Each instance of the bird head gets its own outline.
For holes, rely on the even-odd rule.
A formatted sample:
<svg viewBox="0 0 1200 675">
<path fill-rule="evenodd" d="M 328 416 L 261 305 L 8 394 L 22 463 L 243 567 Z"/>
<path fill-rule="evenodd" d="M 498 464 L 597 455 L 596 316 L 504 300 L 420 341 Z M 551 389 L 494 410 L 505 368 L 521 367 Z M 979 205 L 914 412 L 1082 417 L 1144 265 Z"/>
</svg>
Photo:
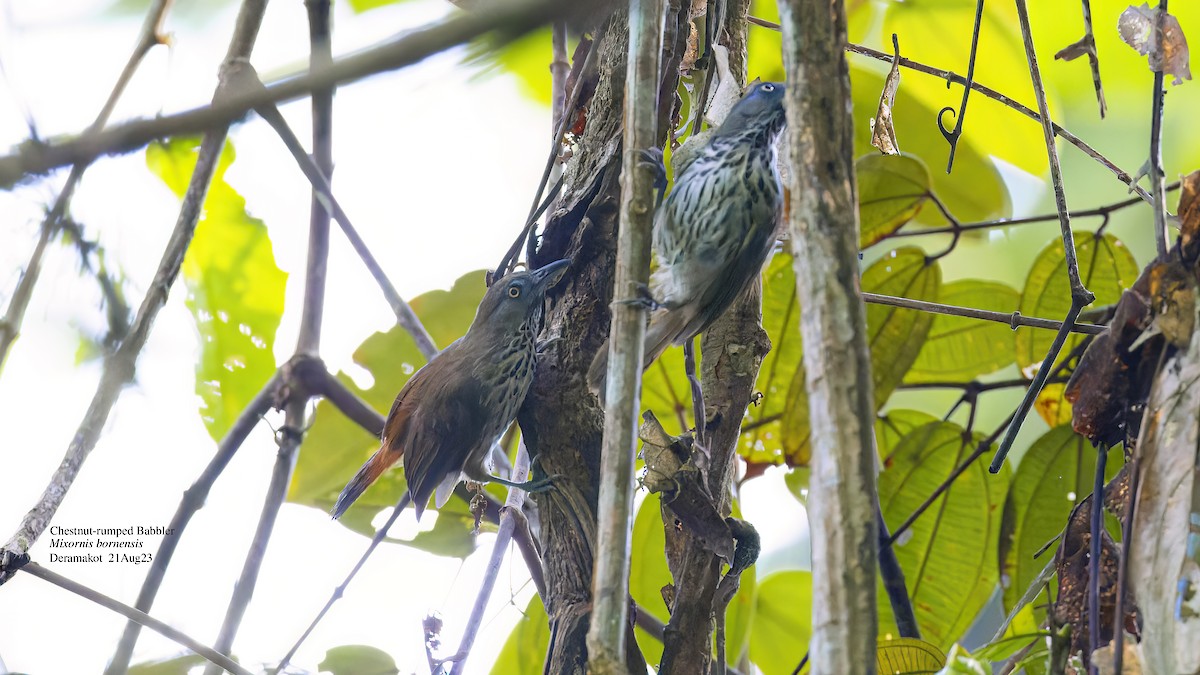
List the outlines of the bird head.
<svg viewBox="0 0 1200 675">
<path fill-rule="evenodd" d="M 774 131 L 781 129 L 785 119 L 784 105 L 785 84 L 777 82 L 761 82 L 751 86 L 748 92 L 733 107 L 724 121 L 716 132 L 717 136 L 740 134 L 750 130 L 770 129 Z"/>
<path fill-rule="evenodd" d="M 472 329 L 484 321 L 490 329 L 504 331 L 518 330 L 531 318 L 540 318 L 546 292 L 560 281 L 570 263 L 571 259 L 562 259 L 531 271 L 515 271 L 496 281 L 489 287 L 478 309 Z"/>
</svg>

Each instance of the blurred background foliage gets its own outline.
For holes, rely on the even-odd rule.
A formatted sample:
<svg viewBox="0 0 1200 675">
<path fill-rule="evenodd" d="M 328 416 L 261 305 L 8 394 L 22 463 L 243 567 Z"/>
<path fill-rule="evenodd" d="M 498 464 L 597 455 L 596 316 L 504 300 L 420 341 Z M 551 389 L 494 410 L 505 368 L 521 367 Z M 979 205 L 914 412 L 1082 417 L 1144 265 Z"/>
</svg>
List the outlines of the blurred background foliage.
<svg viewBox="0 0 1200 675">
<path fill-rule="evenodd" d="M 897 240 L 923 227 L 947 225 L 935 199 L 964 224 L 1054 211 L 1039 123 L 973 92 L 952 173 L 945 172 L 948 147 L 936 125 L 936 110 L 960 105 L 962 87 L 904 68 L 893 112 L 901 156 L 883 157 L 869 145 L 869 119 L 875 112 L 889 64 L 850 54 L 864 247 L 864 291 L 1061 320 L 1070 302 L 1056 220 L 970 231 L 954 241 L 945 232 Z M 985 471 L 991 453 L 983 453 L 896 543 L 925 641 L 947 652 L 956 641 L 980 647 L 1045 565 L 1032 554 L 1057 535 L 1074 505 L 1089 494 L 1095 454 L 1067 425 L 1070 410 L 1053 384 L 1023 429 L 1008 468 L 996 476 Z M 899 526 L 1010 415 L 1023 391 L 1019 384 L 964 397 L 966 383 L 1018 381 L 1031 375 L 1053 336 L 1051 332 L 873 305 L 867 307 L 876 395 L 881 504 L 889 527 Z M 191 307 L 205 347 L 196 374 L 203 418 L 216 439 L 272 369 L 271 344 L 282 308 L 282 283 L 261 223 L 245 213 L 244 202 L 218 175 L 185 270 Z M 1091 1 L 1108 114 L 1101 120 L 1086 59 L 1060 62 L 1053 53 L 1083 36 L 1083 22 L 1076 3 L 1031 3 L 1034 36 L 1053 118 L 1132 175 L 1148 157 L 1152 76 L 1145 59 L 1120 41 L 1115 21 L 1128 2 Z M 773 342 L 756 387 L 764 398 L 748 411 L 740 451 L 747 464 L 737 490 L 755 490 L 753 478 L 775 464 L 791 466 L 787 483 L 798 500 L 806 498 L 808 423 L 792 262 L 786 246 L 765 269 L 763 322 Z M 728 621 L 729 662 L 771 673 L 792 673 L 807 641 L 810 577 L 803 569 L 775 570 L 757 577 L 747 572 Z M 975 3 L 971 0 L 849 0 L 851 41 L 889 53 L 894 32 L 904 57 L 965 75 Z M 1113 303 L 1154 254 L 1150 209 L 1141 203 L 1108 217 L 1073 220 L 1084 283 L 1097 295 L 1095 307 Z M 322 401 L 304 443 L 288 499 L 324 511 L 377 442 Z M 987 2 L 975 80 L 1036 110 L 1013 4 Z M 366 338 L 353 357 L 372 379 L 362 387 L 344 372 L 338 378 L 382 413 L 423 359 L 407 333 L 396 328 Z M 631 588 L 638 603 L 661 621 L 668 617 L 658 590 L 667 582 L 659 502 L 653 495 L 643 500 L 636 518 Z M 531 101 L 550 105 L 550 36 L 545 29 L 488 54 L 463 57 L 483 78 L 496 71 L 515 75 Z M 484 289 L 482 271 L 466 274 L 448 291 L 433 291 L 412 300 L 412 305 L 440 347 L 465 333 Z M 1167 89 L 1163 158 L 1168 182 L 1200 166 L 1200 136 L 1191 129 L 1200 94 L 1191 83 Z M 1059 142 L 1068 204 L 1076 210 L 1122 201 L 1128 190 L 1111 173 L 1067 143 Z M 681 356 L 674 349 L 646 374 L 644 402 L 674 432 L 692 425 Z M 548 634 L 542 601 L 533 598 L 492 672 L 533 672 L 543 657 Z M 435 527 L 404 543 L 443 555 L 463 557 L 475 547 L 469 513 L 459 499 L 434 516 Z M 368 536 L 374 519 L 404 492 L 403 476 L 396 470 L 370 489 L 341 523 Z M 194 143 L 176 140 L 147 149 L 149 167 L 178 193 L 193 163 Z M 751 26 L 749 77 L 783 80 L 779 32 Z M 996 646 L 983 652 L 995 658 L 1036 640 L 1044 598 L 1023 609 L 1010 629 L 1012 649 Z M 1180 3 L 1172 7 L 1186 33 L 1200 27 L 1200 4 Z M 331 672 L 357 672 L 344 663 L 359 651 L 331 652 Z M 752 15 L 777 22 L 774 2 L 754 0 Z M 662 646 L 639 632 L 648 660 L 655 664 Z M 140 11 L 146 0 L 117 0 L 113 11 Z M 350 0 L 355 11 L 366 12 L 391 0 Z M 881 636 L 895 634 L 883 593 Z M 209 250 L 241 250 L 238 259 L 214 258 Z M 182 3 L 182 18 L 204 20 Z M 221 167 L 234 160 L 230 147 Z"/>
</svg>

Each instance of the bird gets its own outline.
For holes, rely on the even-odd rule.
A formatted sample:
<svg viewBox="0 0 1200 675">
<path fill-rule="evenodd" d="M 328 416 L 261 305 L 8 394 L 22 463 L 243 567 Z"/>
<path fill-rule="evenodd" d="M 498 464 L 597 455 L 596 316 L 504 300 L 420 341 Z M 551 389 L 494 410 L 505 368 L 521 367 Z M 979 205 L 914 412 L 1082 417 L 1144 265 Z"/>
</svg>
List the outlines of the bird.
<svg viewBox="0 0 1200 675">
<path fill-rule="evenodd" d="M 656 209 L 651 243 L 659 264 L 641 301 L 652 309 L 644 343 L 644 367 L 649 367 L 671 344 L 683 344 L 708 328 L 758 276 L 773 247 L 783 208 L 783 190 L 776 164 L 776 143 L 786 123 L 784 104 L 785 85 L 777 82 L 760 82 L 752 86 L 689 162 L 679 170 L 673 189 Z M 607 341 L 595 355 L 588 373 L 589 387 L 603 398 L 608 358 Z"/>
<path fill-rule="evenodd" d="M 487 463 L 491 447 L 512 423 L 533 381 L 537 344 L 546 292 L 561 280 L 571 261 L 564 258 L 532 271 L 517 270 L 496 281 L 487 289 L 468 332 L 435 356 L 411 377 L 394 400 L 384 427 L 380 447 L 344 487 L 331 512 L 334 519 L 340 517 L 380 475 L 402 460 L 409 492 L 418 520 L 436 489 L 436 507 L 442 507 L 463 477 L 479 482 L 495 482 L 532 491 L 546 488 L 551 478 L 519 484 L 491 475 Z"/>
</svg>

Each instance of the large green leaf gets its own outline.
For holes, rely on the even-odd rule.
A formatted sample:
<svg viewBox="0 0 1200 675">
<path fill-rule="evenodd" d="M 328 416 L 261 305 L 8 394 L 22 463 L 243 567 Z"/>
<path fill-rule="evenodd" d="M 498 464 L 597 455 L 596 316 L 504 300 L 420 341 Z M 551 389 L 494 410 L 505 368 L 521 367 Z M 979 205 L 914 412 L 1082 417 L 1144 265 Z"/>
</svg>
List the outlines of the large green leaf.
<svg viewBox="0 0 1200 675">
<path fill-rule="evenodd" d="M 935 417 L 922 411 L 902 409 L 893 409 L 884 414 L 877 417 L 875 423 L 875 432 L 876 444 L 879 455 L 885 467 L 890 465 L 891 458 L 902 439 L 915 429 L 937 421 Z"/>
<path fill-rule="evenodd" d="M 933 191 L 955 217 L 964 222 L 990 220 L 1011 215 L 1011 204 L 1008 189 L 991 158 L 991 139 L 976 139 L 964 135 L 959 144 L 953 174 L 944 173 L 947 145 L 935 122 L 936 109 L 911 94 L 909 83 L 915 76 L 906 73 L 897 94 L 893 111 L 894 125 L 900 149 L 907 154 L 919 157 L 932 171 Z M 851 81 L 855 120 L 855 156 L 879 153 L 870 144 L 870 129 L 867 122 L 876 110 L 886 76 L 867 67 L 859 67 L 851 63 Z M 948 223 L 938 209 L 925 208 L 917 216 L 917 222 L 940 225 Z"/>
<path fill-rule="evenodd" d="M 548 619 L 542 599 L 535 594 L 531 599 L 523 615 L 514 628 L 492 667 L 491 671 L 492 675 L 508 675 L 516 673 L 539 673 L 543 671 L 550 634 Z"/>
<path fill-rule="evenodd" d="M 916 358 L 932 324 L 932 314 L 877 304 L 869 304 L 866 313 L 875 405 L 877 410 L 883 406 Z M 937 261 L 929 261 L 921 250 L 909 246 L 889 252 L 865 271 L 861 281 L 863 291 L 906 298 L 932 301 L 938 299 L 941 276 Z M 792 465 L 804 465 L 808 463 L 810 429 L 805 374 L 803 367 L 797 367 L 793 373 L 782 418 L 782 439 L 787 461 Z"/>
<path fill-rule="evenodd" d="M 750 659 L 766 675 L 791 674 L 807 651 L 811 634 L 812 582 L 811 573 L 807 571 L 787 571 L 772 574 L 764 578 L 759 585 L 756 604 L 754 629 L 750 635 Z"/>
<path fill-rule="evenodd" d="M 343 487 L 367 458 L 378 448 L 379 440 L 349 420 L 329 402 L 323 400 L 317 405 L 312 426 L 306 435 L 288 495 L 289 501 L 328 511 Z M 382 414 L 386 414 L 396 395 L 415 371 L 424 364 L 424 359 L 410 335 L 398 325 L 386 332 L 376 333 L 365 340 L 354 353 L 353 361 L 371 374 L 372 384 L 360 388 L 346 372 L 338 372 L 338 380 Z M 446 346 L 466 332 L 485 290 L 482 270 L 459 277 L 450 291 L 431 291 L 413 299 L 410 304 L 438 345 Z M 453 499 L 440 510 L 433 530 L 421 533 L 409 544 L 444 555 L 464 556 L 473 550 L 473 520 L 465 503 Z M 394 469 L 382 476 L 339 521 L 356 532 L 371 536 L 376 531 L 371 522 L 377 513 L 394 505 L 406 489 L 402 470 Z"/>
<path fill-rule="evenodd" d="M 201 416 L 212 438 L 219 442 L 244 408 L 270 378 L 276 369 L 273 344 L 283 309 L 287 275 L 277 267 L 265 224 L 247 213 L 244 200 L 223 178 L 235 155 L 232 145 L 227 142 L 222 152 L 194 236 L 181 268 L 188 291 L 186 303 L 194 318 L 201 340 L 200 357 L 196 366 L 196 391 L 201 401 Z M 199 139 L 187 137 L 149 144 L 146 151 L 147 165 L 178 196 L 184 196 L 196 163 Z"/>
<path fill-rule="evenodd" d="M 392 675 L 400 672 L 393 658 L 387 653 L 377 648 L 365 645 L 348 645 L 331 648 L 327 651 L 325 657 L 318 666 L 320 673 L 328 672 L 334 675 Z"/>
<path fill-rule="evenodd" d="M 1133 256 L 1123 243 L 1108 233 L 1099 237 L 1092 233 L 1076 232 L 1076 250 L 1080 277 L 1085 287 L 1095 295 L 1094 307 L 1115 303 L 1123 291 L 1135 282 L 1140 272 Z M 1019 308 L 1023 315 L 1062 320 L 1072 306 L 1065 254 L 1061 240 L 1057 238 L 1039 253 L 1027 277 Z M 1046 356 L 1055 334 L 1053 330 L 1019 328 L 1016 337 L 1016 363 L 1029 374 Z M 1074 333 L 1067 340 L 1062 351 L 1062 355 L 1068 354 L 1083 337 Z"/>
<path fill-rule="evenodd" d="M 1012 363 L 1014 359 L 1014 335 L 1010 326 L 1000 323 L 940 314 L 935 316 L 927 339 L 916 361 L 905 377 L 906 382 L 956 381 L 965 382 L 1000 369 Z M 1012 312 L 1018 307 L 1020 296 L 1018 292 L 1005 284 L 977 279 L 965 279 L 947 284 L 941 289 L 939 301 L 946 304 L 995 311 Z"/>
<path fill-rule="evenodd" d="M 860 248 L 864 249 L 897 231 L 916 216 L 930 197 L 931 181 L 929 171 L 920 159 L 912 155 L 886 155 L 875 153 L 859 158 L 855 165 L 858 184 L 858 195 L 860 226 Z"/>
<path fill-rule="evenodd" d="M 947 650 L 966 631 L 993 593 L 999 577 L 995 563 L 1002 507 L 1010 481 L 1007 467 L 995 476 L 988 472 L 989 457 L 981 456 L 898 539 L 894 547 L 903 570 L 923 639 Z M 911 431 L 896 447 L 890 466 L 879 477 L 880 502 L 888 528 L 894 531 L 967 459 L 981 438 L 967 435 L 963 428 L 953 423 L 935 422 Z M 899 634 L 886 601 L 880 603 L 880 635 Z"/>
<path fill-rule="evenodd" d="M 1067 424 L 1053 429 L 1034 441 L 1017 468 L 1004 508 L 998 556 L 1004 587 L 1004 607 L 1010 612 L 1054 554 L 1055 547 L 1051 546 L 1040 558 L 1034 559 L 1034 554 L 1062 533 L 1072 509 L 1092 492 L 1096 462 L 1096 452 L 1088 442 Z M 1121 453 L 1113 452 L 1106 466 L 1106 474 L 1110 479 L 1123 465 Z M 1033 607 L 1035 626 L 1045 615 L 1045 602 L 1036 600 L 1029 604 Z"/>
</svg>

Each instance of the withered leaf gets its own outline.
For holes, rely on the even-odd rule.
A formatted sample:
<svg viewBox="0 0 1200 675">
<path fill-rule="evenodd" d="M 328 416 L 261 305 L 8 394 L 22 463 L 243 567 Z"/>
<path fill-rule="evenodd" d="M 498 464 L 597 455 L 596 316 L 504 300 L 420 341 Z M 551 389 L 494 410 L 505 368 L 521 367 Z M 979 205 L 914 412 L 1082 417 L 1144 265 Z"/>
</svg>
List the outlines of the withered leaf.
<svg viewBox="0 0 1200 675">
<path fill-rule="evenodd" d="M 1177 213 L 1180 224 L 1180 239 L 1181 255 L 1184 262 L 1189 268 L 1195 268 L 1197 262 L 1200 258 L 1200 198 L 1200 171 L 1196 171 L 1181 179 L 1181 192 L 1177 209 Z"/>
<path fill-rule="evenodd" d="M 1144 3 L 1140 7 L 1130 6 L 1122 13 L 1118 21 L 1118 28 L 1123 40 L 1140 54 L 1148 56 L 1151 70 L 1173 76 L 1172 85 L 1182 84 L 1183 80 L 1190 80 L 1189 54 L 1186 38 L 1176 17 Z M 1162 45 L 1157 44 L 1157 35 L 1156 24 L 1161 21 Z"/>
<path fill-rule="evenodd" d="M 895 155 L 900 153 L 893 123 L 893 107 L 900 80 L 899 63 L 899 49 L 897 35 L 893 34 L 894 55 L 891 68 L 885 82 L 880 98 L 876 115 L 870 120 L 871 136 L 870 143 L 884 154 Z"/>
</svg>

